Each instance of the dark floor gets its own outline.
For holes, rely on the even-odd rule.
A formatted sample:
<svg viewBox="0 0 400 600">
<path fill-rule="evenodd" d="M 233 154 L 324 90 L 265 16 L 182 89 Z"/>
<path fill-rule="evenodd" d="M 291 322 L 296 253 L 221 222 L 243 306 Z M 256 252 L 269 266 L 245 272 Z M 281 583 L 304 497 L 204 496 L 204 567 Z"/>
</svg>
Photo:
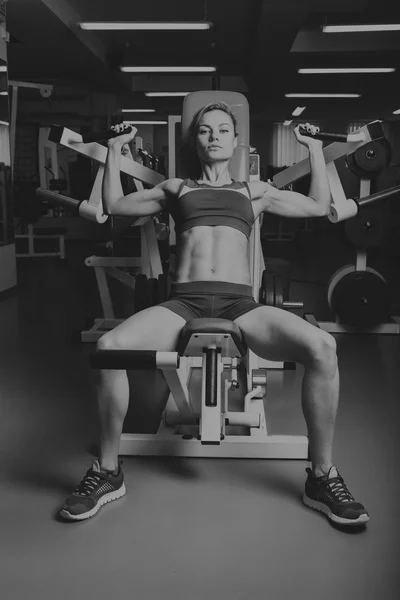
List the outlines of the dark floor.
<svg viewBox="0 0 400 600">
<path fill-rule="evenodd" d="M 90 466 L 97 432 L 92 378 L 87 360 L 91 347 L 77 343 L 74 334 L 83 328 L 87 318 L 101 316 L 93 272 L 83 265 L 84 256 L 98 252 L 88 244 L 67 244 L 68 265 L 53 259 L 21 259 L 18 264 L 18 292 L 0 301 L 0 383 L 2 492 L 0 496 L 1 531 L 0 600 L 72 600 L 128 597 L 144 599 L 289 599 L 397 600 L 400 581 L 399 562 L 400 523 L 398 461 L 399 441 L 400 337 L 337 335 L 341 383 L 341 397 L 334 448 L 334 460 L 354 496 L 366 505 L 372 519 L 365 530 L 346 533 L 330 525 L 325 517 L 305 507 L 301 501 L 307 463 L 302 461 L 195 460 L 124 457 L 124 469 L 128 495 L 102 509 L 96 517 L 79 524 L 66 524 L 57 518 L 58 507 Z M 291 298 L 304 301 L 306 311 L 315 311 L 320 319 L 331 318 L 322 285 L 339 266 L 351 262 L 351 251 L 338 243 L 336 253 L 326 235 L 297 244 L 269 245 L 270 254 L 290 259 L 292 278 L 315 283 L 291 283 Z M 300 366 L 295 372 L 271 373 L 267 409 L 275 433 L 286 432 L 289 421 L 297 433 L 306 433 L 300 407 L 301 370 Z M 142 416 L 136 430 L 145 430 L 159 408 L 159 399 L 146 397 L 155 384 L 149 373 L 138 376 L 135 414 Z M 399 256 L 394 252 L 375 253 L 372 266 L 386 272 L 395 304 L 399 302 Z M 125 309 L 131 299 L 120 297 Z"/>
</svg>

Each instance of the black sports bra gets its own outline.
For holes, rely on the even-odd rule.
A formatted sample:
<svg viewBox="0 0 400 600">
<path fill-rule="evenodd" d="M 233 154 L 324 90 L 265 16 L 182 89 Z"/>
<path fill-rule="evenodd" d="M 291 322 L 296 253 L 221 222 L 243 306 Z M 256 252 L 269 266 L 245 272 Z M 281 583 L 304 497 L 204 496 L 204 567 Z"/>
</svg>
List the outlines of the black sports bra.
<svg viewBox="0 0 400 600">
<path fill-rule="evenodd" d="M 239 182 L 235 181 L 220 187 L 214 187 L 191 180 L 186 178 L 180 186 L 177 199 L 170 202 L 169 211 L 175 222 L 175 230 L 177 234 L 196 226 L 214 226 L 223 225 L 237 229 L 245 234 L 249 239 L 254 221 L 254 214 L 251 199 L 251 193 L 247 182 Z"/>
</svg>

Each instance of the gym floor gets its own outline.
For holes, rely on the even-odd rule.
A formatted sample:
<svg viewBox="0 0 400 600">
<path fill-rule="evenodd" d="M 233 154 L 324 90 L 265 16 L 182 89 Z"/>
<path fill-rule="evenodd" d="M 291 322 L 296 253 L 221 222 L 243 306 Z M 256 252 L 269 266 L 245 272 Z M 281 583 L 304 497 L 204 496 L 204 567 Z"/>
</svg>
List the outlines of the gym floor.
<svg viewBox="0 0 400 600">
<path fill-rule="evenodd" d="M 4 485 L 0 496 L 2 552 L 1 569 L 1 600 L 29 600 L 136 597 L 145 600 L 158 598 L 191 599 L 317 599 L 397 599 L 400 580 L 398 565 L 400 524 L 398 463 L 399 439 L 400 337 L 337 335 L 341 385 L 341 397 L 334 447 L 334 461 L 353 495 L 366 506 L 372 519 L 364 530 L 344 531 L 329 524 L 325 517 L 301 504 L 307 461 L 270 461 L 183 459 L 123 457 L 128 494 L 121 500 L 106 506 L 93 518 L 81 523 L 64 523 L 57 515 L 61 503 L 80 481 L 93 459 L 96 439 L 95 399 L 88 359 L 92 346 L 77 343 L 73 334 L 83 329 L 87 318 L 101 316 L 94 276 L 83 263 L 83 258 L 96 252 L 89 243 L 67 242 L 67 265 L 53 258 L 18 260 L 18 290 L 0 299 L 1 459 Z M 291 283 L 291 298 L 304 301 L 306 312 L 315 311 L 318 319 L 330 319 L 323 285 L 335 269 L 350 262 L 355 253 L 326 234 L 303 236 L 294 244 L 268 244 L 268 254 L 287 258 L 291 263 L 291 278 L 315 283 Z M 300 406 L 301 366 L 295 371 L 270 373 L 267 402 L 273 433 L 306 433 Z M 400 255 L 391 247 L 371 254 L 371 265 L 386 275 L 395 304 L 400 300 Z M 139 373 L 136 381 L 138 429 L 145 429 L 155 408 L 150 405 L 161 381 Z"/>
</svg>

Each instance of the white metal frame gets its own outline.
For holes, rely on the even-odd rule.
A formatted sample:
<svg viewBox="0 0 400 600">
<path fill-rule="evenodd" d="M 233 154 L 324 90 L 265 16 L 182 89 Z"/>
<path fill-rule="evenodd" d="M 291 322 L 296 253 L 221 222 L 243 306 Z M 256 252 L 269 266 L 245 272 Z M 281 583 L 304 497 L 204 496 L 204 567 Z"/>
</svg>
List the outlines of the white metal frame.
<svg viewBox="0 0 400 600">
<path fill-rule="evenodd" d="M 119 452 L 122 455 L 143 455 L 150 456 L 161 455 L 183 457 L 225 458 L 294 459 L 308 459 L 308 437 L 303 435 L 270 435 L 267 430 L 265 414 L 266 385 L 262 391 L 252 377 L 250 389 L 244 396 L 243 411 L 229 411 L 229 392 L 233 381 L 237 381 L 237 359 L 218 354 L 218 402 L 216 407 L 205 407 L 205 352 L 201 358 L 202 366 L 202 386 L 199 406 L 195 406 L 195 401 L 190 393 L 191 381 L 199 367 L 194 366 L 193 357 L 185 356 L 180 358 L 180 367 L 171 369 L 172 359 L 160 366 L 170 391 L 168 402 L 156 434 L 122 433 Z M 231 426 L 245 426 L 247 435 L 227 433 L 226 418 Z M 210 343 L 214 342 L 213 336 L 203 335 L 202 345 L 210 347 Z M 232 378 L 223 380 L 222 374 L 224 370 L 229 370 Z"/>
<path fill-rule="evenodd" d="M 94 343 L 105 333 L 124 321 L 115 317 L 108 285 L 107 276 L 118 280 L 134 292 L 135 286 L 135 278 L 122 270 L 128 267 L 134 268 L 140 273 L 156 278 L 163 273 L 162 264 L 157 241 L 154 218 L 148 217 L 143 217 L 134 222 L 132 226 L 139 226 L 141 235 L 141 258 L 121 257 L 103 257 L 89 256 L 85 262 L 86 266 L 95 268 L 95 272 L 103 311 L 103 317 L 94 319 L 94 325 L 89 329 L 81 332 L 81 342 Z M 80 205 L 79 212 L 82 217 L 101 223 L 105 222 L 107 218 L 103 211 L 101 192 L 102 181 L 107 153 L 107 149 L 96 142 L 84 144 L 81 135 L 64 127 L 58 143 L 94 160 L 100 164 L 89 200 L 84 202 Z M 165 179 L 162 175 L 125 156 L 121 156 L 121 171 L 132 176 L 138 189 L 143 189 L 143 183 L 155 185 Z"/>
</svg>

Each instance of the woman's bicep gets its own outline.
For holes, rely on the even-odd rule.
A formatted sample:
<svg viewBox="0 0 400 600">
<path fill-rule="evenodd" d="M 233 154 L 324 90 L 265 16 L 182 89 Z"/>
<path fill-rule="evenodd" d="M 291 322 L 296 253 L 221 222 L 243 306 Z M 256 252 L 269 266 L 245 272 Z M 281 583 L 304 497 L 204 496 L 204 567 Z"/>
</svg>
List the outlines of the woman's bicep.
<svg viewBox="0 0 400 600">
<path fill-rule="evenodd" d="M 142 190 L 129 194 L 119 199 L 116 203 L 113 209 L 113 214 L 121 216 L 148 216 L 157 214 L 163 211 L 165 208 L 167 200 L 167 196 L 162 185 L 163 182 L 150 189 Z"/>
<path fill-rule="evenodd" d="M 264 212 L 290 218 L 304 218 L 321 217 L 326 215 L 322 208 L 314 199 L 299 193 L 287 190 L 279 190 L 275 188 L 270 188 L 263 198 L 265 208 Z"/>
</svg>

